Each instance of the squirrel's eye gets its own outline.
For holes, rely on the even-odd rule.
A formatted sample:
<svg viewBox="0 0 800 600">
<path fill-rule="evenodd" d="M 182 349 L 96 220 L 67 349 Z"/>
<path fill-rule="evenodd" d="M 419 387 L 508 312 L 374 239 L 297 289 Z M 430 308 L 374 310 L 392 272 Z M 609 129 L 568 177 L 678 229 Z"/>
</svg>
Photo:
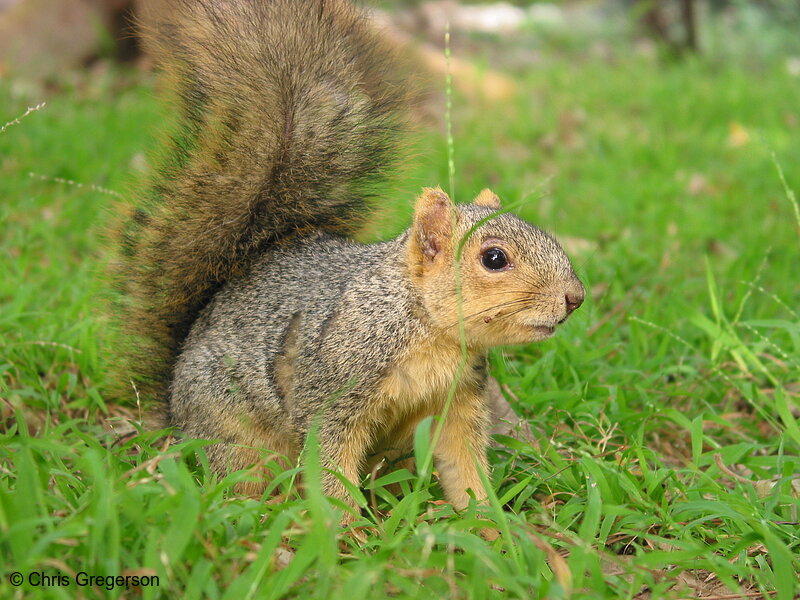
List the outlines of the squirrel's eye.
<svg viewBox="0 0 800 600">
<path fill-rule="evenodd" d="M 505 252 L 499 248 L 493 247 L 484 251 L 482 255 L 482 265 L 489 270 L 496 271 L 505 269 L 509 264 Z"/>
</svg>

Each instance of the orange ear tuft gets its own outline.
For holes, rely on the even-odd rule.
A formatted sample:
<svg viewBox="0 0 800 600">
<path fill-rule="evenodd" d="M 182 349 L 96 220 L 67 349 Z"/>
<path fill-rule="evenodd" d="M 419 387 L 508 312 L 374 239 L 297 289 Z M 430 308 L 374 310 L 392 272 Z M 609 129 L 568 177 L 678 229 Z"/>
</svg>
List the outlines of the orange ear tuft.
<svg viewBox="0 0 800 600">
<path fill-rule="evenodd" d="M 474 204 L 487 207 L 498 211 L 501 207 L 500 199 L 488 188 L 481 191 L 479 195 L 474 199 Z"/>
<path fill-rule="evenodd" d="M 445 250 L 452 246 L 454 205 L 446 193 L 438 188 L 424 188 L 422 194 L 416 202 L 414 220 L 412 229 L 414 238 L 420 252 L 427 259 L 432 261 Z"/>
</svg>

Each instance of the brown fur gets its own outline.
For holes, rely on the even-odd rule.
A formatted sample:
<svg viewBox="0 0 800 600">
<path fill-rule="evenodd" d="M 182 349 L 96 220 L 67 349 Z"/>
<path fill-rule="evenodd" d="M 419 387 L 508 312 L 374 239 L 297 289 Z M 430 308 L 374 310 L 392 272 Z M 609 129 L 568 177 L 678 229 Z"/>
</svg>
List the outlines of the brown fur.
<svg viewBox="0 0 800 600">
<path fill-rule="evenodd" d="M 471 493 L 480 499 L 486 496 L 479 472 L 485 468 L 491 410 L 487 394 L 486 352 L 492 345 L 533 342 L 548 337 L 583 299 L 583 288 L 556 240 L 513 215 L 499 213 L 500 199 L 485 189 L 473 204 L 456 206 L 440 188 L 426 188 L 417 200 L 412 227 L 393 241 L 360 245 L 347 238 L 368 217 L 366 189 L 388 164 L 401 86 L 386 75 L 380 43 L 354 10 L 342 3 L 323 0 L 174 0 L 175 8 L 155 34 L 183 102 L 182 128 L 171 149 L 172 161 L 162 168 L 143 210 L 128 224 L 126 265 L 131 305 L 124 318 L 129 330 L 146 340 L 134 357 L 131 375 L 149 396 L 167 397 L 165 421 L 190 435 L 219 441 L 209 448 L 210 463 L 220 473 L 253 465 L 262 480 L 240 486 L 243 493 L 257 494 L 267 486 L 273 457 L 285 466 L 298 460 L 310 429 L 318 428 L 325 493 L 352 503 L 336 471 L 353 483 L 381 457 L 401 457 L 410 450 L 416 425 L 425 417 L 440 414 L 453 393 L 434 453 L 445 494 L 458 509 L 466 506 Z M 509 262 L 502 270 L 486 266 L 486 255 L 503 251 Z"/>
<path fill-rule="evenodd" d="M 256 459 L 252 448 L 264 448 L 295 458 L 311 426 L 318 423 L 326 493 L 352 503 L 337 473 L 354 482 L 384 458 L 390 461 L 409 455 L 416 427 L 423 418 L 442 414 L 449 394 L 454 393 L 434 454 L 446 496 L 459 509 L 467 504 L 470 492 L 480 499 L 486 495 L 479 473 L 485 469 L 491 406 L 487 396 L 486 349 L 499 343 L 536 341 L 552 334 L 553 328 L 571 312 L 565 298 L 584 294 L 566 258 L 554 239 L 513 216 L 494 213 L 495 197 L 484 191 L 473 205 L 455 206 L 441 189 L 429 188 L 418 198 L 413 226 L 395 241 L 365 246 L 336 238 L 310 236 L 292 247 L 267 250 L 248 272 L 220 291 L 195 324 L 177 364 L 170 407 L 172 423 L 191 435 L 223 440 L 218 452 L 230 462 L 214 461 L 220 471 Z M 503 248 L 512 262 L 507 270 L 491 272 L 482 265 L 482 254 L 487 246 Z M 265 489 L 270 475 L 265 472 L 263 484 L 248 486 L 250 493 Z M 456 268 L 461 272 L 461 294 L 456 294 Z M 456 248 L 464 247 L 459 266 L 456 260 Z"/>
<path fill-rule="evenodd" d="M 393 55 L 364 17 L 349 4 L 336 0 L 272 0 L 263 3 L 240 0 L 168 0 L 142 35 L 173 88 L 179 121 L 151 183 L 122 229 L 124 247 L 118 279 L 128 299 L 121 322 L 131 343 L 121 354 L 130 356 L 117 370 L 118 388 L 132 397 L 131 380 L 143 397 L 164 399 L 175 357 L 198 312 L 225 282 L 243 271 L 252 258 L 266 247 L 315 228 L 348 235 L 356 231 L 366 222 L 368 200 L 397 149 L 405 87 L 392 70 Z"/>
</svg>

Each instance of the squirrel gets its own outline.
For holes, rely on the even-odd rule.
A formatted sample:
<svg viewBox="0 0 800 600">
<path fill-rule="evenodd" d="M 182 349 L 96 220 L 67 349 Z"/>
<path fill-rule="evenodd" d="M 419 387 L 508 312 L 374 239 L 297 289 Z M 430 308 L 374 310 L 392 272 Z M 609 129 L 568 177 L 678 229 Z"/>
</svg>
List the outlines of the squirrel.
<svg viewBox="0 0 800 600">
<path fill-rule="evenodd" d="M 162 401 L 162 422 L 192 436 L 216 441 L 208 450 L 209 463 L 219 473 L 261 464 L 277 455 L 292 463 L 298 460 L 310 430 L 317 427 L 325 493 L 355 507 L 337 473 L 356 483 L 375 457 L 411 448 L 416 425 L 425 417 L 439 415 L 452 397 L 434 454 L 445 497 L 458 510 L 487 497 L 479 472 L 488 470 L 487 350 L 494 346 L 544 341 L 582 303 L 586 292 L 556 239 L 501 208 L 497 195 L 485 189 L 469 204 L 456 204 L 438 187 L 425 188 L 416 200 L 412 226 L 393 241 L 359 244 L 352 237 L 369 219 L 371 207 L 396 158 L 408 101 L 404 77 L 395 73 L 396 56 L 361 10 L 341 0 L 170 0 L 145 39 L 172 83 L 178 109 L 176 126 L 165 147 L 163 161 L 123 229 L 121 271 L 126 295 L 122 318 L 130 341 L 123 375 L 144 397 Z M 246 493 L 261 494 L 270 481 L 265 477 L 241 488 Z"/>
</svg>

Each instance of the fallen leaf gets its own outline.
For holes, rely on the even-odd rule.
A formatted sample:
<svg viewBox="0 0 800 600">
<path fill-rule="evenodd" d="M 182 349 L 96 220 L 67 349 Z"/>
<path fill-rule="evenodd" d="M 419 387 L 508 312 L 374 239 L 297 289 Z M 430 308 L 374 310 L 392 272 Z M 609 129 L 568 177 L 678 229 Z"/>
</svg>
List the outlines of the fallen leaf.
<svg viewBox="0 0 800 600">
<path fill-rule="evenodd" d="M 733 120 L 729 125 L 728 145 L 733 148 L 738 148 L 744 146 L 749 142 L 750 136 L 749 132 L 739 123 Z"/>
</svg>

